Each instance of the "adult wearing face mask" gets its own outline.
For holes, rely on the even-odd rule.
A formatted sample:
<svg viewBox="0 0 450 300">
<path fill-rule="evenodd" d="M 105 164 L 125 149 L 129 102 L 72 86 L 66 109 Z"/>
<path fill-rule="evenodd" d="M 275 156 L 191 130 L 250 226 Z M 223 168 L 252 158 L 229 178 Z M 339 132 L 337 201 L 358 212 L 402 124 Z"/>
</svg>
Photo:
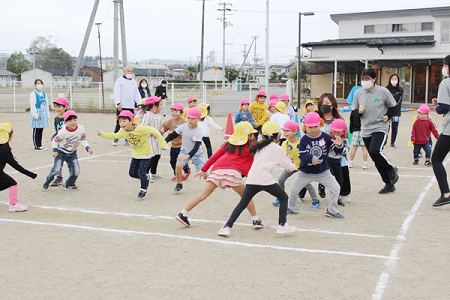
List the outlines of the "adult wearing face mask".
<svg viewBox="0 0 450 300">
<path fill-rule="evenodd" d="M 30 124 L 33 129 L 33 141 L 34 147 L 36 151 L 44 151 L 48 149 L 42 146 L 43 129 L 50 126 L 48 121 L 50 116 L 47 96 L 43 89 L 44 85 L 42 79 L 36 79 L 34 83 L 35 83 L 35 89 L 30 95 Z"/>
<path fill-rule="evenodd" d="M 399 78 L 397 74 L 392 74 L 389 79 L 389 83 L 386 87 L 390 92 L 394 98 L 397 103 L 394 110 L 392 118 L 390 119 L 391 123 L 391 141 L 390 146 L 396 149 L 395 143 L 398 131 L 401 113 L 401 109 L 403 94 L 403 90 L 399 83 Z"/>
<path fill-rule="evenodd" d="M 387 156 L 382 152 L 388 136 L 389 124 L 388 122 L 394 114 L 396 102 L 389 90 L 376 84 L 377 77 L 375 70 L 369 68 L 362 71 L 361 78 L 361 84 L 363 88 L 356 91 L 353 99 L 352 110 L 358 110 L 360 115 L 361 125 L 361 134 L 370 156 L 374 162 L 377 169 L 385 185 L 379 192 L 381 195 L 396 191 L 395 185 L 399 178 L 396 167 L 388 160 Z"/>
<path fill-rule="evenodd" d="M 142 99 L 138 89 L 136 81 L 133 78 L 133 70 L 131 66 L 126 66 L 123 71 L 123 76 L 118 78 L 115 83 L 114 88 L 114 102 L 117 108 L 116 115 L 119 115 L 122 110 L 128 110 L 134 114 L 134 109 L 140 106 Z M 117 133 L 120 129 L 119 121 L 117 119 L 114 133 Z M 113 140 L 113 145 L 117 146 L 119 140 Z M 129 145 L 125 139 L 125 146 Z"/>
<path fill-rule="evenodd" d="M 138 89 L 140 94 L 141 98 L 144 99 L 151 97 L 150 89 L 149 89 L 147 80 L 145 79 L 141 79 Z"/>
<path fill-rule="evenodd" d="M 450 191 L 445 168 L 442 162 L 450 151 L 450 90 L 449 65 L 450 67 L 450 55 L 448 55 L 444 58 L 442 72 L 445 79 L 442 80 L 439 86 L 438 91 L 437 98 L 432 99 L 432 102 L 435 107 L 435 112 L 444 116 L 442 132 L 439 137 L 434 148 L 431 159 L 433 170 L 438 183 L 441 194 L 440 198 L 433 203 L 433 207 L 435 207 L 450 204 Z"/>
<path fill-rule="evenodd" d="M 167 96 L 166 89 L 167 81 L 163 80 L 160 86 L 156 87 L 155 94 L 155 96 L 160 97 L 162 102 L 164 112 L 163 115 L 165 118 L 166 106 L 166 99 L 169 100 L 169 99 Z"/>
</svg>

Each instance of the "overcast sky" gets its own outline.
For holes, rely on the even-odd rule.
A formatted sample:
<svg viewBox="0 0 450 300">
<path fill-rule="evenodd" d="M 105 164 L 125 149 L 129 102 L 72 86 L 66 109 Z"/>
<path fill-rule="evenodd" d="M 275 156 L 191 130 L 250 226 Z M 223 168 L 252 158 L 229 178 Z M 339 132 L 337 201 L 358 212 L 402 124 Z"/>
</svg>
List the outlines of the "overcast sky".
<svg viewBox="0 0 450 300">
<path fill-rule="evenodd" d="M 149 60 L 153 58 L 164 59 L 172 59 L 196 62 L 200 56 L 201 40 L 201 23 L 202 1 L 194 0 L 124 0 L 128 58 L 128 62 Z M 38 36 L 51 37 L 52 42 L 74 56 L 78 56 L 87 25 L 93 6 L 94 0 L 78 0 L 74 1 L 60 0 L 21 0 L 1 7 L 0 28 L 0 53 L 24 52 L 34 38 Z M 435 0 L 422 1 L 416 0 L 401 1 L 383 0 L 372 1 L 320 0 L 313 1 L 293 0 L 270 0 L 270 19 L 269 23 L 270 43 L 270 64 L 285 63 L 294 57 L 298 40 L 298 11 L 314 11 L 316 16 L 302 18 L 302 42 L 317 41 L 338 38 L 338 26 L 330 18 L 329 14 L 430 7 L 449 6 L 449 1 Z M 240 64 L 243 60 L 244 44 L 250 45 L 253 36 L 260 36 L 257 40 L 257 52 L 260 57 L 265 58 L 266 0 L 246 0 L 230 1 L 234 5 L 229 6 L 232 10 L 226 20 L 234 25 L 226 28 L 226 61 Z M 218 0 L 206 1 L 205 18 L 205 57 L 215 48 L 217 61 L 222 62 L 222 23 L 218 20 L 222 15 Z M 103 23 L 101 30 L 102 56 L 113 56 L 113 16 L 114 6 L 112 0 L 101 0 L 98 9 L 95 21 Z M 95 26 L 89 40 L 85 55 L 98 56 L 98 45 L 97 30 Z M 249 57 L 253 60 L 253 48 Z"/>
</svg>

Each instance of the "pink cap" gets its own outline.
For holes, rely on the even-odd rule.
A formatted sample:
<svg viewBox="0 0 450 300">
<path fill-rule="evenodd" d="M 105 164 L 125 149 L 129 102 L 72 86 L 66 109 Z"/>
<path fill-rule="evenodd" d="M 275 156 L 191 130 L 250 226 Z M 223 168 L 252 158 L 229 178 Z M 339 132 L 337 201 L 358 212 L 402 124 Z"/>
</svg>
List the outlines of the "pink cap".
<svg viewBox="0 0 450 300">
<path fill-rule="evenodd" d="M 347 127 L 347 125 L 345 121 L 341 119 L 335 119 L 332 123 L 330 129 L 336 132 L 339 132 L 346 131 Z"/>
<path fill-rule="evenodd" d="M 75 112 L 76 111 L 69 110 L 67 111 L 63 114 L 63 118 L 65 122 L 70 116 L 77 116 Z"/>
<path fill-rule="evenodd" d="M 68 108 L 69 102 L 66 98 L 62 97 L 57 98 L 54 102 L 55 103 L 59 103 L 57 104 L 64 105 L 66 108 L 67 106 Z"/>
<path fill-rule="evenodd" d="M 250 104 L 248 100 L 247 99 L 243 99 L 242 101 L 241 99 L 240 105 L 246 104 Z"/>
<path fill-rule="evenodd" d="M 193 107 L 189 109 L 186 116 L 189 118 L 200 118 L 201 116 L 201 111 L 200 109 L 196 107 Z"/>
<path fill-rule="evenodd" d="M 258 90 L 257 96 L 263 96 L 267 97 L 267 95 L 265 91 L 261 90 L 259 92 Z"/>
<path fill-rule="evenodd" d="M 299 124 L 297 122 L 290 120 L 285 123 L 281 129 L 286 130 L 295 130 L 299 131 Z"/>
<path fill-rule="evenodd" d="M 160 101 L 161 99 L 161 97 L 153 96 L 150 97 L 146 99 L 144 104 L 146 105 L 150 105 Z"/>
<path fill-rule="evenodd" d="M 285 100 L 283 101 L 288 100 L 289 102 L 289 95 L 287 94 L 283 94 L 280 96 L 280 100 L 282 101 Z"/>
<path fill-rule="evenodd" d="M 134 119 L 135 115 L 130 111 L 126 110 L 122 110 L 118 116 L 115 118 L 118 119 L 120 117 L 128 117 L 132 120 Z"/>
<path fill-rule="evenodd" d="M 426 113 L 426 114 L 430 113 L 430 107 L 429 109 L 428 105 L 424 104 L 422 104 L 417 111 L 420 113 Z"/>
<path fill-rule="evenodd" d="M 313 127 L 318 126 L 321 124 L 321 119 L 319 114 L 315 112 L 309 112 L 305 117 L 304 122 L 305 126 L 309 127 Z"/>
<path fill-rule="evenodd" d="M 171 107 L 170 109 L 174 109 L 183 111 L 184 110 L 184 106 L 180 103 L 174 103 Z"/>
<path fill-rule="evenodd" d="M 197 101 L 197 98 L 195 97 L 190 97 L 189 99 L 188 97 L 187 103 L 189 103 L 194 100 Z"/>
<path fill-rule="evenodd" d="M 279 96 L 276 94 L 271 94 L 270 96 L 270 100 L 277 100 L 278 101 Z"/>
<path fill-rule="evenodd" d="M 269 104 L 269 107 L 273 106 L 277 106 L 276 105 L 278 101 L 272 100 L 271 100 Z"/>
</svg>

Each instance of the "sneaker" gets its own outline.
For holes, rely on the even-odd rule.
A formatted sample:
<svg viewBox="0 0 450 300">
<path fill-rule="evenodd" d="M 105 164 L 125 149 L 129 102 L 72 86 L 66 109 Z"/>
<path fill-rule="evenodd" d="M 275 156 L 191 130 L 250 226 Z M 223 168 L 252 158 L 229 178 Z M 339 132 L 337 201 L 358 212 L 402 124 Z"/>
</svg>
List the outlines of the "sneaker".
<svg viewBox="0 0 450 300">
<path fill-rule="evenodd" d="M 318 200 L 313 200 L 310 209 L 317 209 L 321 207 L 320 201 Z"/>
<path fill-rule="evenodd" d="M 174 189 L 175 192 L 179 192 L 183 187 L 183 185 L 178 183 L 177 183 L 176 187 Z"/>
<path fill-rule="evenodd" d="M 218 235 L 223 236 L 229 236 L 230 234 L 230 227 L 229 227 L 225 225 L 217 232 Z"/>
<path fill-rule="evenodd" d="M 163 178 L 161 175 L 157 174 L 151 174 L 152 179 L 159 179 Z"/>
<path fill-rule="evenodd" d="M 275 206 L 279 206 L 280 204 L 280 202 L 278 198 L 276 199 L 271 203 Z"/>
<path fill-rule="evenodd" d="M 253 220 L 253 228 L 256 229 L 260 229 L 264 227 L 264 226 L 261 220 L 259 219 L 257 220 Z"/>
<path fill-rule="evenodd" d="M 297 195 L 297 202 L 299 203 L 304 202 L 304 198 L 303 198 L 299 195 Z"/>
<path fill-rule="evenodd" d="M 326 215 L 328 217 L 334 218 L 338 218 L 341 219 L 345 217 L 339 213 L 331 213 L 327 208 Z"/>
<path fill-rule="evenodd" d="M 319 184 L 318 187 L 319 195 L 321 198 L 325 198 L 326 196 L 325 187 L 321 184 Z"/>
<path fill-rule="evenodd" d="M 177 181 L 177 177 L 175 175 L 172 179 L 172 181 Z"/>
<path fill-rule="evenodd" d="M 287 214 L 292 214 L 290 213 L 294 214 L 298 214 L 299 212 L 298 211 L 296 212 L 293 211 L 288 208 L 287 210 Z"/>
<path fill-rule="evenodd" d="M 147 176 L 147 180 L 148 178 L 149 183 L 153 183 L 155 181 L 152 179 L 152 175 L 150 174 L 146 174 Z"/>
<path fill-rule="evenodd" d="M 396 146 L 393 142 L 392 144 L 391 142 L 390 147 L 395 148 L 396 148 Z"/>
<path fill-rule="evenodd" d="M 187 180 L 191 173 L 184 173 L 182 176 L 182 181 L 183 181 Z"/>
<path fill-rule="evenodd" d="M 182 224 L 187 227 L 190 227 L 190 222 L 189 224 L 188 218 L 189 217 L 185 216 L 180 212 L 176 217 L 175 215 L 175 219 L 179 221 Z"/>
<path fill-rule="evenodd" d="M 389 174 L 390 183 L 392 184 L 396 184 L 398 181 L 399 180 L 398 169 L 399 168 L 395 167 L 389 172 L 388 176 Z"/>
<path fill-rule="evenodd" d="M 48 190 L 49 186 L 50 183 L 46 181 L 46 183 L 45 181 L 42 187 L 44 190 Z"/>
<path fill-rule="evenodd" d="M 64 189 L 66 190 L 73 191 L 77 191 L 80 189 L 75 185 L 68 186 L 64 185 Z"/>
<path fill-rule="evenodd" d="M 443 195 L 431 205 L 434 207 L 436 207 L 448 204 L 450 204 L 450 197 L 446 198 Z"/>
<path fill-rule="evenodd" d="M 145 189 L 140 189 L 140 191 L 138 195 L 138 198 L 145 198 L 147 194 L 147 190 Z"/>
<path fill-rule="evenodd" d="M 379 194 L 387 194 L 391 192 L 394 192 L 396 189 L 394 185 L 395 184 L 386 184 L 379 192 Z"/>
<path fill-rule="evenodd" d="M 349 162 L 349 163 L 348 167 L 351 168 L 355 167 L 354 166 L 354 163 L 353 162 Z"/>
<path fill-rule="evenodd" d="M 341 196 L 339 196 L 338 199 L 338 205 L 342 206 L 346 206 L 345 205 L 342 200 Z"/>
<path fill-rule="evenodd" d="M 125 139 L 124 146 L 129 146 L 130 145 L 128 141 L 126 140 Z"/>
<path fill-rule="evenodd" d="M 418 160 L 414 160 L 413 165 L 418 165 L 419 161 Z"/>
<path fill-rule="evenodd" d="M 51 182 L 50 186 L 58 186 L 62 184 L 63 184 L 63 177 L 56 177 L 56 179 L 52 182 Z"/>
<path fill-rule="evenodd" d="M 422 153 L 419 153 L 418 157 L 421 158 L 422 157 Z"/>
<path fill-rule="evenodd" d="M 112 146 L 117 146 L 118 145 L 118 141 L 116 138 L 115 140 L 113 140 L 112 144 L 114 145 Z"/>
<path fill-rule="evenodd" d="M 340 197 L 342 202 L 346 203 L 351 202 L 351 200 L 350 196 L 342 196 Z"/>
<path fill-rule="evenodd" d="M 286 223 L 283 225 L 278 225 L 277 228 L 276 233 L 282 234 L 289 233 L 296 231 L 296 227 L 294 226 L 290 226 Z"/>
<path fill-rule="evenodd" d="M 425 161 L 424 165 L 427 166 L 431 166 L 431 161 Z"/>
<path fill-rule="evenodd" d="M 35 151 L 44 151 L 48 149 L 42 146 L 40 147 L 35 148 Z"/>
<path fill-rule="evenodd" d="M 363 164 L 362 168 L 365 169 L 369 169 L 369 167 L 368 163 L 363 163 Z"/>
<path fill-rule="evenodd" d="M 18 203 L 16 204 L 10 205 L 9 210 L 9 212 L 20 212 L 25 211 L 29 208 L 26 206 L 22 206 L 22 205 Z"/>
</svg>

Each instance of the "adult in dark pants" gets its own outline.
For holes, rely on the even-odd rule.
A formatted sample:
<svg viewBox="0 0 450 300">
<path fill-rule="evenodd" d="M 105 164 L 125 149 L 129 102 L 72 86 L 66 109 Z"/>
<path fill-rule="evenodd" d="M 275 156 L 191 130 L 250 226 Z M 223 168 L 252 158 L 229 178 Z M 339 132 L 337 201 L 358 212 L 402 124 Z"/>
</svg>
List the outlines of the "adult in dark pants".
<svg viewBox="0 0 450 300">
<path fill-rule="evenodd" d="M 134 114 L 134 109 L 140 106 L 142 99 L 137 86 L 136 82 L 133 78 L 133 70 L 131 66 L 126 66 L 123 71 L 123 76 L 118 78 L 115 83 L 114 88 L 114 102 L 117 108 L 116 115 L 118 116 L 122 110 L 128 110 Z M 119 121 L 117 119 L 114 133 L 117 133 L 120 129 Z M 113 145 L 117 146 L 119 140 L 113 140 Z M 129 145 L 127 141 L 125 139 L 125 145 Z"/>
<path fill-rule="evenodd" d="M 156 87 L 155 94 L 155 96 L 160 97 L 162 102 L 164 112 L 163 114 L 164 118 L 166 114 L 166 99 L 168 100 L 166 89 L 167 81 L 163 80 L 160 86 Z"/>
<path fill-rule="evenodd" d="M 378 193 L 385 194 L 396 191 L 395 185 L 399 178 L 396 167 L 391 163 L 383 152 L 384 145 L 386 144 L 389 126 L 388 121 L 393 115 L 397 103 L 390 92 L 386 88 L 378 86 L 375 82 L 377 78 L 375 70 L 369 68 L 362 71 L 361 78 L 361 84 L 363 87 L 355 92 L 352 108 L 352 111 L 356 109 L 360 112 L 361 126 L 361 134 L 370 156 L 374 162 L 377 169 L 385 185 Z"/>
<path fill-rule="evenodd" d="M 433 207 L 450 204 L 450 191 L 447 179 L 447 174 L 444 166 L 443 161 L 450 150 L 450 89 L 449 67 L 450 63 L 450 55 L 447 55 L 444 59 L 442 71 L 443 76 L 448 78 L 440 82 L 437 97 L 431 100 L 435 106 L 436 113 L 444 115 L 443 129 L 436 143 L 431 159 L 433 170 L 441 192 L 440 198 L 433 203 Z"/>
<path fill-rule="evenodd" d="M 389 79 L 388 85 L 386 87 L 390 92 L 394 98 L 397 104 L 396 104 L 394 112 L 392 118 L 390 119 L 391 123 L 391 140 L 390 147 L 396 148 L 395 143 L 398 131 L 401 113 L 401 109 L 403 94 L 403 90 L 399 83 L 399 78 L 397 74 L 392 74 Z"/>
</svg>

